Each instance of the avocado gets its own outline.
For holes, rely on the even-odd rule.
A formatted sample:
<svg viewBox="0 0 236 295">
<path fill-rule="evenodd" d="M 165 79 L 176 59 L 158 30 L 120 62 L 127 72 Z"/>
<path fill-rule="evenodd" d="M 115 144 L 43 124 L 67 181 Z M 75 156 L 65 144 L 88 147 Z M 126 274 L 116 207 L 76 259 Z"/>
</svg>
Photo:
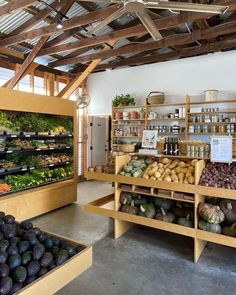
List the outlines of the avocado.
<svg viewBox="0 0 236 295">
<path fill-rule="evenodd" d="M 52 249 L 53 247 L 53 243 L 52 239 L 48 237 L 49 238 L 46 238 L 45 242 L 44 240 L 44 244 L 45 246 L 47 251 Z"/>
<path fill-rule="evenodd" d="M 53 242 L 53 246 L 58 247 L 60 246 L 60 239 L 57 238 L 57 237 L 53 237 L 51 238 Z"/>
<path fill-rule="evenodd" d="M 34 227 L 36 228 L 33 228 L 34 232 L 35 232 L 36 236 L 39 236 L 42 232 L 38 227 Z"/>
<path fill-rule="evenodd" d="M 8 292 L 8 295 L 12 295 L 16 293 L 23 288 L 23 285 L 20 283 L 14 282 L 11 290 L 9 294 Z"/>
<path fill-rule="evenodd" d="M 38 243 L 33 247 L 32 254 L 33 259 L 38 260 L 42 257 L 45 251 L 45 246 L 43 244 L 39 243 Z"/>
<path fill-rule="evenodd" d="M 5 278 L 1 278 L 0 281 L 0 293 L 1 295 L 5 295 L 9 293 L 11 290 L 13 286 L 13 282 L 11 278 L 9 277 L 3 277 Z"/>
<path fill-rule="evenodd" d="M 18 248 L 15 246 L 10 246 L 7 251 L 7 252 L 9 256 L 13 255 L 18 254 Z"/>
<path fill-rule="evenodd" d="M 6 251 L 9 246 L 9 241 L 8 241 L 4 239 L 5 240 L 1 240 L 0 243 L 0 251 Z"/>
<path fill-rule="evenodd" d="M 6 222 L 4 223 L 11 224 L 15 223 L 15 217 L 11 215 L 7 215 L 2 219 Z"/>
<path fill-rule="evenodd" d="M 45 233 L 42 232 L 37 236 L 39 241 L 42 243 L 46 240 L 46 236 Z"/>
<path fill-rule="evenodd" d="M 36 244 L 37 242 L 38 244 L 38 240 L 35 234 L 35 233 L 29 231 L 25 233 L 24 236 L 24 240 L 27 240 L 32 246 Z"/>
<path fill-rule="evenodd" d="M 75 248 L 71 245 L 67 244 L 69 245 L 66 245 L 62 248 L 66 250 L 67 250 L 69 257 L 71 257 L 75 255 L 76 253 Z"/>
<path fill-rule="evenodd" d="M 8 265 L 4 263 L 0 265 L 0 276 L 1 278 L 6 277 L 9 275 L 10 270 Z"/>
<path fill-rule="evenodd" d="M 30 276 L 34 276 L 39 272 L 40 268 L 40 263 L 36 260 L 32 260 L 28 263 L 27 268 L 27 275 Z"/>
<path fill-rule="evenodd" d="M 8 257 L 8 253 L 4 251 L 0 251 L 0 264 L 5 263 Z"/>
<path fill-rule="evenodd" d="M 20 242 L 20 238 L 18 237 L 14 237 L 9 240 L 10 244 L 10 246 L 18 246 L 16 245 Z"/>
<path fill-rule="evenodd" d="M 27 221 L 24 221 L 20 223 L 20 227 L 25 230 L 29 230 L 33 228 L 33 224 L 29 221 L 25 220 Z"/>
<path fill-rule="evenodd" d="M 23 265 L 29 264 L 27 263 L 32 260 L 32 252 L 30 251 L 28 251 L 24 253 L 21 258 L 22 262 L 22 266 Z"/>
<path fill-rule="evenodd" d="M 4 239 L 4 236 L 2 232 L 0 232 L 0 241 Z"/>
<path fill-rule="evenodd" d="M 21 283 L 23 283 L 25 280 L 27 276 L 27 272 L 26 268 L 22 266 L 18 266 L 14 271 L 13 274 L 13 278 L 16 282 Z"/>
<path fill-rule="evenodd" d="M 27 251 L 29 250 L 30 246 L 30 242 L 28 241 L 21 241 L 18 246 L 19 254 L 21 254 L 21 255 Z"/>
<path fill-rule="evenodd" d="M 50 251 L 55 257 L 59 252 L 60 251 L 59 247 L 53 247 Z"/>
<path fill-rule="evenodd" d="M 5 222 L 4 220 L 0 218 L 0 226 L 1 226 L 6 223 Z"/>
<path fill-rule="evenodd" d="M 42 257 L 40 263 L 42 267 L 48 267 L 53 261 L 53 257 L 52 253 L 48 252 L 45 252 Z"/>
<path fill-rule="evenodd" d="M 56 256 L 56 264 L 59 265 L 63 264 L 66 260 L 68 260 L 69 255 L 67 250 L 64 249 L 60 251 Z"/>
<path fill-rule="evenodd" d="M 37 275 L 39 277 L 40 277 L 47 273 L 48 271 L 46 267 L 41 267 Z"/>
<path fill-rule="evenodd" d="M 49 264 L 48 269 L 49 271 L 57 267 L 56 263 L 53 261 L 52 261 L 50 265 Z"/>
<path fill-rule="evenodd" d="M 24 284 L 25 286 L 31 283 L 38 278 L 36 277 L 38 276 L 33 275 L 35 276 L 27 276 L 26 281 L 25 279 Z"/>
<path fill-rule="evenodd" d="M 11 271 L 17 267 L 21 265 L 21 256 L 18 254 L 14 255 L 12 255 L 8 257 L 7 262 L 8 265 Z"/>
<path fill-rule="evenodd" d="M 4 219 L 5 215 L 5 213 L 1 211 L 0 212 L 0 218 L 3 219 Z"/>
<path fill-rule="evenodd" d="M 10 224 L 4 224 L 1 226 L 1 230 L 5 238 L 5 239 L 9 239 L 15 237 L 16 235 L 16 229 Z"/>
<path fill-rule="evenodd" d="M 78 245 L 77 247 L 76 245 L 75 251 L 78 253 L 82 251 L 87 247 L 83 245 Z"/>
<path fill-rule="evenodd" d="M 17 232 L 17 236 L 22 237 L 25 233 L 25 231 L 21 228 L 19 227 L 21 226 L 17 226 L 16 229 Z"/>
</svg>

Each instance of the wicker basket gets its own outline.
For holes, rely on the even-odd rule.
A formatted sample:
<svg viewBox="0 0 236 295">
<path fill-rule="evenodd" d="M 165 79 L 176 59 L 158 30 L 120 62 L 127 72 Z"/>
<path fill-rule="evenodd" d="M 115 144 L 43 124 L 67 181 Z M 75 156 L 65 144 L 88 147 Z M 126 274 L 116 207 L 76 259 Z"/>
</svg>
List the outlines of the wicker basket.
<svg viewBox="0 0 236 295">
<path fill-rule="evenodd" d="M 153 91 L 152 93 L 151 91 L 146 99 L 146 103 L 151 105 L 156 104 L 163 104 L 165 99 L 165 95 L 164 92 L 158 91 Z"/>
<path fill-rule="evenodd" d="M 119 146 L 119 149 L 121 152 L 132 153 L 135 151 L 135 144 L 123 144 Z"/>
</svg>

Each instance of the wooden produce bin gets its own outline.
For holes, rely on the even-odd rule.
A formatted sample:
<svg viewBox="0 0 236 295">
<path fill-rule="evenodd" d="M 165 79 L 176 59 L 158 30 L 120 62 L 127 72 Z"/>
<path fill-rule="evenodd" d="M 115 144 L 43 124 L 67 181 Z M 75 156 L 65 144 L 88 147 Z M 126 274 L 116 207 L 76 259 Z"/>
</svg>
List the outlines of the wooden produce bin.
<svg viewBox="0 0 236 295">
<path fill-rule="evenodd" d="M 117 239 L 131 228 L 134 224 L 138 224 L 182 235 L 193 238 L 194 242 L 194 261 L 197 262 L 207 243 L 207 242 L 211 242 L 236 248 L 236 238 L 230 237 L 220 234 L 216 234 L 198 229 L 199 216 L 198 218 L 198 207 L 200 203 L 205 201 L 205 196 L 209 196 L 236 200 L 236 194 L 234 190 L 209 187 L 199 185 L 199 181 L 203 170 L 205 166 L 205 161 L 201 160 L 196 164 L 195 171 L 195 184 L 192 185 L 154 180 L 140 178 L 121 176 L 119 173 L 124 165 L 125 165 L 130 161 L 131 157 L 128 155 L 116 156 L 116 174 L 96 173 L 87 172 L 85 176 L 89 179 L 94 179 L 98 180 L 111 181 L 115 183 L 115 190 L 114 194 L 101 198 L 90 203 L 85 206 L 86 211 L 113 218 L 114 220 L 114 233 L 115 239 Z M 123 191 L 141 194 L 152 197 L 160 197 L 193 204 L 194 206 L 194 227 L 190 228 L 176 224 L 165 222 L 136 215 L 133 215 L 119 211 L 121 206 L 120 201 L 120 195 Z M 165 190 L 166 194 L 160 194 L 159 190 Z M 184 199 L 184 195 L 188 195 L 188 198 Z"/>
<path fill-rule="evenodd" d="M 43 185 L 18 192 L 13 192 L 8 195 L 0 197 L 0 210 L 5 211 L 13 215 L 20 221 L 31 218 L 72 203 L 77 200 L 78 159 L 78 128 L 76 102 L 60 98 L 40 95 L 1 88 L 0 89 L 0 110 L 23 112 L 29 112 L 43 114 L 66 116 L 70 116 L 73 120 L 73 158 L 74 176 L 67 180 L 58 181 L 54 183 Z"/>
<path fill-rule="evenodd" d="M 69 283 L 86 270 L 92 265 L 92 246 L 87 246 L 77 241 L 61 236 L 48 232 L 44 232 L 47 234 L 52 235 L 68 242 L 75 245 L 79 244 L 85 246 L 85 249 L 84 249 L 61 265 L 55 268 L 41 277 L 34 281 L 30 284 L 26 286 L 15 294 L 24 295 L 35 295 L 42 294 L 50 295 L 54 294 L 59 290 Z"/>
</svg>

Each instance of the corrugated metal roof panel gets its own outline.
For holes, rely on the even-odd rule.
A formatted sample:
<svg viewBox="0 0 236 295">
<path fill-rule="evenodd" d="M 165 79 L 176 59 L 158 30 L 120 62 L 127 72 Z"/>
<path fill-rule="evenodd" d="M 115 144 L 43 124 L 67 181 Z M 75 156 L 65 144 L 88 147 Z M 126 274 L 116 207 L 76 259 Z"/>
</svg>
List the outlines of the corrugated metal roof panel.
<svg viewBox="0 0 236 295">
<path fill-rule="evenodd" d="M 0 32 L 6 34 L 10 34 L 10 33 L 32 17 L 32 15 L 24 11 L 17 11 L 17 12 L 3 16 L 2 18 L 1 16 L 0 27 Z"/>
<path fill-rule="evenodd" d="M 40 28 L 48 25 L 48 23 L 42 20 L 42 21 L 39 22 L 34 25 L 35 26 L 30 27 L 27 31 L 30 31 L 35 29 L 39 29 Z"/>
<path fill-rule="evenodd" d="M 81 7 L 78 3 L 74 3 L 73 7 L 70 10 L 67 14 L 67 17 L 71 18 L 77 16 L 88 13 L 88 11 Z"/>
</svg>

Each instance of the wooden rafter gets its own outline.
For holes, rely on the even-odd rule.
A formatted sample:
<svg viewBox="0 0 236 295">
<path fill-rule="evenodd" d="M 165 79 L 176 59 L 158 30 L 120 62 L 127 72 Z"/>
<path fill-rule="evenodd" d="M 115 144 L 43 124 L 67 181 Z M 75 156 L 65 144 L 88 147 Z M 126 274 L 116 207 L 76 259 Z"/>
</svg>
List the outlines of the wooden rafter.
<svg viewBox="0 0 236 295">
<path fill-rule="evenodd" d="M 155 49 L 166 48 L 173 46 L 178 45 L 190 44 L 196 41 L 210 37 L 213 38 L 230 33 L 236 33 L 236 22 L 232 22 L 202 30 L 198 30 L 191 33 L 184 33 L 171 36 L 165 38 L 160 41 L 130 45 L 104 52 L 95 53 L 81 56 L 77 58 L 73 58 L 65 60 L 63 60 L 63 63 L 72 64 L 87 62 L 98 58 L 105 59 L 115 56 L 120 55 L 136 52 L 142 52 Z"/>
<path fill-rule="evenodd" d="M 86 14 L 79 16 L 77 16 L 63 22 L 63 28 L 61 31 L 64 31 L 80 26 L 88 24 L 102 19 L 107 17 L 113 12 L 117 10 L 118 6 L 119 5 L 112 5 L 112 6 L 102 9 Z M 56 24 L 52 24 L 38 29 L 31 30 L 27 32 L 24 32 L 20 34 L 8 37 L 4 39 L 0 40 L 0 46 L 6 46 L 16 44 L 26 40 L 34 38 L 35 36 L 39 37 L 44 36 L 49 36 L 56 32 L 60 31 L 61 30 L 58 30 Z"/>
<path fill-rule="evenodd" d="M 4 15 L 12 13 L 18 10 L 29 6 L 39 1 L 35 0 L 12 0 L 11 2 L 4 5 L 0 7 L 0 17 L 4 16 Z"/>
<path fill-rule="evenodd" d="M 83 73 L 78 75 L 58 94 L 58 97 L 67 98 L 84 82 L 89 75 L 96 67 L 101 61 L 101 59 L 97 59 L 93 61 L 92 61 L 89 66 L 85 69 Z M 114 41 L 109 43 L 109 46 L 106 46 L 102 51 L 105 52 L 111 50 L 110 46 L 112 47 L 115 45 L 116 41 Z"/>
</svg>

